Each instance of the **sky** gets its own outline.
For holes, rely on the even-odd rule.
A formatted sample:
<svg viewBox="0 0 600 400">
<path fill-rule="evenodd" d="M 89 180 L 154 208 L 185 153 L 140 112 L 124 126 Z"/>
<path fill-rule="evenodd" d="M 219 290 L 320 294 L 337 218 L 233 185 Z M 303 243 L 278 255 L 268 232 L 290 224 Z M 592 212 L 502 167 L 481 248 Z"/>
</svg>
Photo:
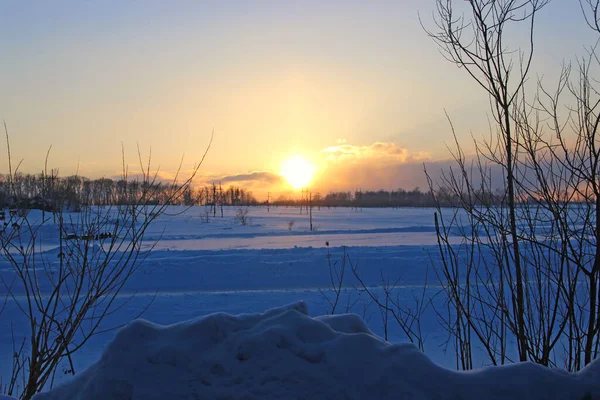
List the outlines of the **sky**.
<svg viewBox="0 0 600 400">
<path fill-rule="evenodd" d="M 450 155 L 447 147 L 453 140 L 445 112 L 452 118 L 459 139 L 467 144 L 471 136 L 488 132 L 488 103 L 486 95 L 465 72 L 444 59 L 419 22 L 431 28 L 435 0 L 357 1 L 108 1 L 12 2 L 0 0 L 0 119 L 6 122 L 9 132 L 13 162 L 22 160 L 21 172 L 40 173 L 50 146 L 48 165 L 64 176 L 76 173 L 92 178 L 117 176 L 122 169 L 122 149 L 131 172 L 139 166 L 137 145 L 164 177 L 172 177 L 182 159 L 183 174 L 202 158 L 214 129 L 213 141 L 196 180 L 197 185 L 215 181 L 247 187 L 258 196 L 295 192 L 280 172 L 289 158 L 301 157 L 314 166 L 315 175 L 309 184 L 315 191 L 425 187 L 423 162 L 435 169 L 447 165 Z M 537 16 L 535 76 L 555 80 L 562 63 L 572 61 L 597 39 L 585 26 L 576 0 L 554 0 Z M 7 172 L 6 143 L 0 143 L 0 172 Z"/>
</svg>

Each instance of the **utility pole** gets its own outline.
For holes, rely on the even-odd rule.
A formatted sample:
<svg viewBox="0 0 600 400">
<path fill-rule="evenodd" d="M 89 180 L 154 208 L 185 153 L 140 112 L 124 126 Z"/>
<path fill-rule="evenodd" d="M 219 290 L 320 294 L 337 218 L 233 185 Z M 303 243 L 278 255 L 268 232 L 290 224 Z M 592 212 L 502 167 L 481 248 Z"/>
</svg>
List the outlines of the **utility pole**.
<svg viewBox="0 0 600 400">
<path fill-rule="evenodd" d="M 219 184 L 219 194 L 220 204 L 221 216 L 223 219 L 223 204 L 224 200 L 222 186 L 220 181 Z"/>
<path fill-rule="evenodd" d="M 309 192 L 308 197 L 308 204 L 309 212 L 310 218 L 309 216 L 310 222 L 310 229 L 311 233 L 313 231 L 312 216 L 312 194 L 313 193 Z"/>
<path fill-rule="evenodd" d="M 267 205 L 267 211 L 270 212 L 270 192 L 268 192 Z"/>
<path fill-rule="evenodd" d="M 217 194 L 216 183 L 213 182 L 212 187 L 212 195 L 213 205 L 212 203 L 213 211 L 213 218 L 216 218 L 216 214 L 217 198 Z"/>
</svg>

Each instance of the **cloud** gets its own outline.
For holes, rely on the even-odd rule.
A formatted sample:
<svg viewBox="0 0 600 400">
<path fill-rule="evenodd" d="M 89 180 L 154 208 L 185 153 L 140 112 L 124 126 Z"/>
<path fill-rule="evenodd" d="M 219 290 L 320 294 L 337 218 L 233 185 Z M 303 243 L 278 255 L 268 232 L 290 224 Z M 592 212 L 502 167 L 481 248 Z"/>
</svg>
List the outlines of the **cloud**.
<svg viewBox="0 0 600 400">
<path fill-rule="evenodd" d="M 256 171 L 254 172 L 222 176 L 223 177 L 215 177 L 214 180 L 223 183 L 249 183 L 247 182 L 258 184 L 258 183 L 265 184 L 277 184 L 282 182 L 283 178 L 278 174 L 270 172 L 264 171 Z"/>
<path fill-rule="evenodd" d="M 326 148 L 323 152 L 326 154 L 326 161 L 333 162 L 352 163 L 366 161 L 375 161 L 379 163 L 394 164 L 426 160 L 430 157 L 425 153 L 410 154 L 408 150 L 390 142 L 376 142 L 371 145 L 365 146 L 358 146 L 347 144 L 343 144 Z"/>
<path fill-rule="evenodd" d="M 423 167 L 423 162 L 430 159 L 429 154 L 420 152 L 412 153 L 407 149 L 391 142 L 376 142 L 370 145 L 357 146 L 345 143 L 325 148 L 323 152 L 325 167 L 315 183 L 315 187 L 322 191 L 363 189 L 368 190 L 405 188 L 410 190 L 416 186 L 424 187 L 426 183 Z"/>
<path fill-rule="evenodd" d="M 388 142 L 376 142 L 370 145 L 359 146 L 346 144 L 329 147 L 323 150 L 325 165 L 313 186 L 314 190 L 325 193 L 329 191 L 343 191 L 359 189 L 365 190 L 394 189 L 411 189 L 418 187 L 422 190 L 426 190 L 428 185 L 425 173 L 425 168 L 435 184 L 443 181 L 443 174 L 456 167 L 456 161 L 452 159 L 432 160 L 429 154 L 421 152 L 412 152 L 394 143 Z M 493 188 L 502 187 L 504 181 L 502 168 L 490 164 L 490 177 Z M 473 156 L 467 156 L 466 160 L 468 167 L 473 160 Z M 477 185 L 479 181 L 476 173 L 473 180 Z"/>
</svg>

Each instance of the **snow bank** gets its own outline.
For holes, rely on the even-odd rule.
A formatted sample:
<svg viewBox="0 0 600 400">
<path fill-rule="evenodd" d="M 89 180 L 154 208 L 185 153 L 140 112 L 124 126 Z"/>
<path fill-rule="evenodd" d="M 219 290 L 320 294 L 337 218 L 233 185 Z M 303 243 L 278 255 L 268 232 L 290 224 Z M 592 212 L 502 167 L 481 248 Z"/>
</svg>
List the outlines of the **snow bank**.
<svg viewBox="0 0 600 400">
<path fill-rule="evenodd" d="M 357 315 L 345 315 L 310 318 L 304 302 L 288 306 L 269 310 L 262 314 L 245 314 L 236 316 L 220 313 L 168 326 L 161 326 L 142 320 L 134 321 L 119 331 L 98 362 L 66 384 L 36 396 L 34 400 L 69 399 L 253 399 L 460 399 L 466 400 L 495 399 L 600 399 L 600 362 L 596 362 L 578 374 L 572 374 L 527 363 L 502 367 L 488 368 L 466 373 L 452 371 L 437 366 L 411 344 L 390 344 L 375 336 Z"/>
</svg>

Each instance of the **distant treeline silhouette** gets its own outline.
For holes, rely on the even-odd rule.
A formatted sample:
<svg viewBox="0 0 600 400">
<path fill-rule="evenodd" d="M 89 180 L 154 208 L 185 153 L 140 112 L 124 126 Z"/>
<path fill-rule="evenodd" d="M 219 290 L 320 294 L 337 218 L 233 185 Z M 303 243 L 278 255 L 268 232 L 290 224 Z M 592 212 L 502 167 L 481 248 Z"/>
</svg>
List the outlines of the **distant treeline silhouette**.
<svg viewBox="0 0 600 400">
<path fill-rule="evenodd" d="M 324 196 L 319 193 L 313 193 L 309 191 L 303 191 L 300 199 L 285 196 L 281 196 L 271 203 L 272 205 L 289 206 L 303 206 L 310 205 L 318 207 L 356 207 L 360 208 L 379 207 L 433 207 L 437 204 L 447 207 L 455 207 L 461 203 L 461 198 L 453 194 L 450 190 L 443 188 L 436 191 L 435 196 L 429 191 L 422 191 L 417 187 L 411 190 L 400 189 L 389 191 L 385 190 L 371 191 L 357 190 L 353 192 L 347 191 L 330 192 Z M 500 203 L 504 193 L 499 190 L 492 193 L 479 193 L 478 198 L 481 204 L 494 205 Z"/>
<path fill-rule="evenodd" d="M 371 191 L 333 191 L 326 194 L 304 190 L 296 197 L 282 195 L 274 200 L 258 201 L 250 190 L 232 185 L 224 189 L 220 183 L 213 183 L 207 186 L 189 187 L 178 196 L 172 196 L 169 183 L 141 181 L 134 179 L 112 179 L 108 178 L 90 179 L 79 176 L 58 177 L 54 174 L 16 174 L 11 181 L 10 176 L 0 174 L 0 207 L 31 208 L 52 211 L 59 207 L 76 210 L 82 206 L 97 205 L 122 205 L 144 192 L 152 192 L 149 204 L 163 204 L 191 206 L 196 205 L 215 206 L 255 206 L 259 205 L 286 206 L 343 207 L 432 207 L 436 205 L 434 197 L 430 191 L 422 191 L 417 187 L 411 190 L 400 189 L 389 191 L 385 190 Z M 461 203 L 461 198 L 446 188 L 440 188 L 435 193 L 438 202 L 443 206 L 454 207 Z M 500 204 L 503 196 L 502 190 L 492 193 L 480 193 L 477 197 L 480 203 L 489 205 Z M 147 190 L 152 184 L 152 191 Z"/>
<path fill-rule="evenodd" d="M 223 205 L 250 206 L 259 204 L 251 192 L 241 187 L 231 186 L 225 189 L 217 183 L 202 187 L 188 187 L 179 196 L 173 196 L 171 183 L 152 182 L 134 179 L 112 179 L 108 178 L 90 179 L 78 176 L 59 177 L 53 174 L 15 174 L 12 180 L 9 175 L 0 175 L 0 208 L 20 208 L 43 209 L 47 211 L 53 211 L 60 207 L 75 210 L 82 206 L 97 205 L 125 205 L 132 199 L 139 198 L 142 193 L 152 193 L 147 204 L 189 205 Z"/>
</svg>

